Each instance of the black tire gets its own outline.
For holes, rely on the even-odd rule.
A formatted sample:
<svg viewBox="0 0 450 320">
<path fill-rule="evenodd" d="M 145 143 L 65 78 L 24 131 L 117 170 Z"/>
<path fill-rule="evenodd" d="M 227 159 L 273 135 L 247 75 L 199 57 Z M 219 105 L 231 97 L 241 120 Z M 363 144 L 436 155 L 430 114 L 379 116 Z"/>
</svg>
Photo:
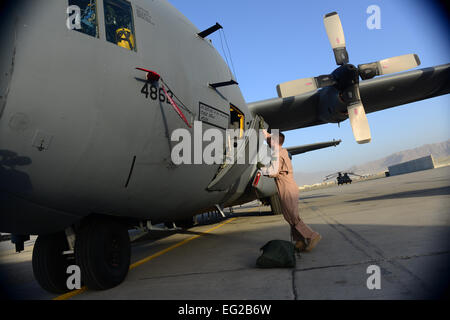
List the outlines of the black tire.
<svg viewBox="0 0 450 320">
<path fill-rule="evenodd" d="M 175 225 L 183 229 L 189 229 L 193 227 L 194 225 L 194 220 L 192 217 L 190 218 L 178 221 L 175 221 Z"/>
<path fill-rule="evenodd" d="M 166 228 L 171 229 L 173 229 L 173 222 L 165 222 L 164 224 Z"/>
<path fill-rule="evenodd" d="M 270 197 L 270 204 L 273 216 L 274 215 L 280 215 L 282 214 L 282 210 L 281 201 L 278 193 Z"/>
<path fill-rule="evenodd" d="M 66 283 L 69 275 L 66 272 L 69 265 L 74 264 L 74 260 L 70 261 L 69 256 L 65 256 L 61 253 L 69 249 L 68 246 L 67 240 L 64 233 L 55 233 L 57 234 L 43 235 L 38 236 L 33 249 L 32 262 L 34 277 L 42 288 L 47 291 L 52 293 L 59 294 L 65 293 L 69 291 Z"/>
<path fill-rule="evenodd" d="M 98 290 L 105 290 L 116 286 L 123 282 L 128 272 L 130 263 L 130 251 L 131 253 L 129 234 L 126 226 L 107 218 L 90 219 L 77 233 L 75 248 L 75 255 L 77 263 L 81 270 L 82 280 L 89 289 Z"/>
</svg>

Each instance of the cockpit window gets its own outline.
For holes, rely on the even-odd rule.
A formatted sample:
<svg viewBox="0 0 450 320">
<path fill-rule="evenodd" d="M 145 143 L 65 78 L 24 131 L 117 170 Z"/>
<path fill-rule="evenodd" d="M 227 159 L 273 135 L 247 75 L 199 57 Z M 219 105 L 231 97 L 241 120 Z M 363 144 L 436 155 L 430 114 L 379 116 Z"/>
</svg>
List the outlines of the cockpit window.
<svg viewBox="0 0 450 320">
<path fill-rule="evenodd" d="M 123 0 L 105 0 L 104 5 L 106 29 L 106 37 L 107 41 L 111 42 L 121 47 L 131 50 L 136 50 L 135 39 L 134 24 L 131 4 L 127 1 Z"/>
<path fill-rule="evenodd" d="M 75 30 L 94 37 L 99 37 L 98 19 L 97 10 L 97 0 L 69 0 L 69 6 L 78 6 L 80 9 L 81 19 L 81 29 L 73 29 Z"/>
</svg>

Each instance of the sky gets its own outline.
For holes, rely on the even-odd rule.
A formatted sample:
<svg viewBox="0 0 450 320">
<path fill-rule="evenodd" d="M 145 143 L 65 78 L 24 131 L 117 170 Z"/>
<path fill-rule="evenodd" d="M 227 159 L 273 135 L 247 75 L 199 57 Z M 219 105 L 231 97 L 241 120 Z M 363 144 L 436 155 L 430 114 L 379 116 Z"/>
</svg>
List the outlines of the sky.
<svg viewBox="0 0 450 320">
<path fill-rule="evenodd" d="M 202 31 L 218 22 L 223 26 L 231 54 L 236 77 L 245 100 L 251 102 L 277 97 L 276 85 L 282 82 L 330 73 L 337 67 L 334 58 L 323 23 L 323 15 L 334 11 L 338 12 L 344 29 L 345 37 L 351 63 L 356 65 L 410 53 L 418 54 L 422 63 L 418 68 L 428 67 L 450 63 L 450 21 L 440 4 L 431 0 L 351 0 L 300 1 L 296 0 L 229 0 L 225 1 L 197 0 L 170 0 L 170 2 Z M 286 132 L 285 147 L 339 139 L 343 142 L 336 148 L 319 150 L 294 157 L 293 163 L 295 171 L 311 172 L 318 171 L 334 172 L 387 156 L 398 151 L 414 148 L 426 144 L 445 141 L 450 138 L 450 94 L 367 115 L 372 133 L 372 142 L 361 146 L 356 143 L 348 120 L 339 125 L 330 124 L 294 130 Z M 368 29 L 366 22 L 370 15 L 366 11 L 370 5 L 377 5 L 380 9 L 381 29 Z M 224 56 L 219 34 L 209 36 L 218 51 Z"/>
</svg>

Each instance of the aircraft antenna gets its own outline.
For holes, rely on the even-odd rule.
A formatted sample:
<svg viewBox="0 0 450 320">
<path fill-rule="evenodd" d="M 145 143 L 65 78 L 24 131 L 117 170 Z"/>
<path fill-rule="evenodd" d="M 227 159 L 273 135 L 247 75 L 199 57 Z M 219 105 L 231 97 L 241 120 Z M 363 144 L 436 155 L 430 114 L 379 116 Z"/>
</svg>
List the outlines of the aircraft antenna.
<svg viewBox="0 0 450 320">
<path fill-rule="evenodd" d="M 221 29 L 222 34 L 223 32 L 223 38 L 224 36 L 226 46 L 228 51 L 228 53 L 230 57 L 231 65 L 233 72 L 234 76 L 236 79 L 237 81 L 237 77 L 236 72 L 235 70 L 233 61 L 230 49 L 229 48 L 228 42 L 226 36 L 224 29 Z"/>
<path fill-rule="evenodd" d="M 219 32 L 221 44 L 222 49 L 224 57 L 226 61 L 228 68 L 230 65 L 230 64 L 228 60 L 227 54 L 224 47 L 224 41 L 223 37 L 222 32 Z M 229 68 L 230 74 L 230 78 L 234 77 L 233 76 L 230 69 Z M 223 29 L 222 30 L 223 32 Z"/>
</svg>

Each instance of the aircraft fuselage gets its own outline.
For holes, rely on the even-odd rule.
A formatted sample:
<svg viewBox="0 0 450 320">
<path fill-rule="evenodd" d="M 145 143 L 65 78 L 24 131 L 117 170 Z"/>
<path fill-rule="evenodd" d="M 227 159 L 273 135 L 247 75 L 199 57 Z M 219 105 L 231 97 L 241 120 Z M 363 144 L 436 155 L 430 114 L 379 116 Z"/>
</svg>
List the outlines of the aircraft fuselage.
<svg viewBox="0 0 450 320">
<path fill-rule="evenodd" d="M 9 39 L 2 48 L 2 96 L 0 106 L 0 194 L 2 212 L 1 231 L 22 234 L 37 234 L 57 231 L 92 213 L 161 221 L 172 221 L 190 216 L 218 204 L 230 203 L 242 195 L 255 168 L 248 166 L 246 174 L 236 178 L 232 193 L 227 190 L 210 192 L 206 188 L 218 171 L 220 165 L 174 165 L 171 160 L 171 133 L 178 128 L 189 129 L 176 113 L 159 87 L 142 91 L 145 84 L 145 73 L 135 68 L 147 68 L 159 73 L 173 92 L 192 112 L 190 120 L 199 120 L 200 103 L 209 106 L 225 114 L 230 115 L 230 103 L 244 113 L 246 129 L 253 118 L 237 85 L 213 89 L 207 84 L 228 81 L 232 77 L 229 68 L 209 40 L 197 36 L 199 30 L 166 1 L 130 0 L 134 25 L 134 49 L 129 50 L 107 40 L 105 0 L 96 0 L 97 37 L 67 28 L 69 1 L 52 0 L 44 1 L 20 1 L 3 24 Z M 215 127 L 205 122 L 204 129 Z"/>
</svg>

